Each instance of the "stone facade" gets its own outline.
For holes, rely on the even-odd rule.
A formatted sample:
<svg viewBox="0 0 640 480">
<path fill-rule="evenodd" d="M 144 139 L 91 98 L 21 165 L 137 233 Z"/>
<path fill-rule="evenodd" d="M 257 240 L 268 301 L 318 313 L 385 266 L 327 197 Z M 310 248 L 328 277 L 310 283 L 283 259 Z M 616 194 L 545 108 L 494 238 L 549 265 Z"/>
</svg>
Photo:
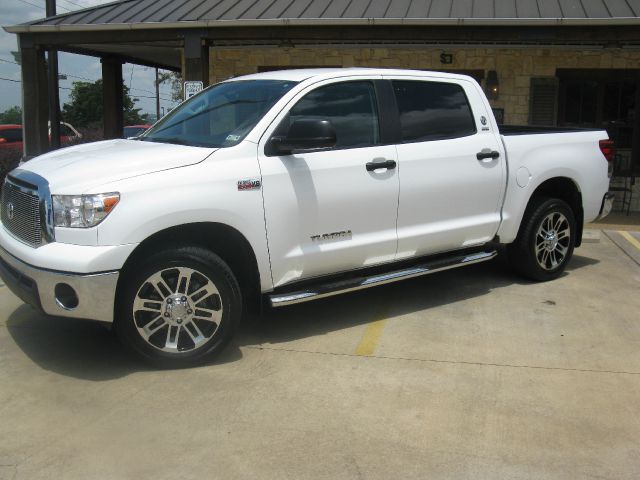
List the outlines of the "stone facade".
<svg viewBox="0 0 640 480">
<path fill-rule="evenodd" d="M 210 56 L 210 78 L 212 83 L 234 76 L 258 72 L 258 67 L 333 66 L 391 67 L 415 69 L 476 70 L 497 70 L 500 86 L 499 99 L 491 102 L 493 107 L 504 108 L 506 124 L 524 125 L 528 123 L 530 78 L 535 77 L 554 77 L 557 68 L 629 68 L 640 69 L 640 50 L 608 49 L 597 50 L 552 48 L 462 48 L 453 49 L 425 48 L 337 48 L 325 47 L 303 48 L 254 48 L 250 49 L 212 48 Z M 441 53 L 452 53 L 453 64 L 444 65 L 439 61 Z"/>
<path fill-rule="evenodd" d="M 210 82 L 215 83 L 234 76 L 258 72 L 259 67 L 286 67 L 337 66 L 388 67 L 429 70 L 484 70 L 485 76 L 489 70 L 496 70 L 499 81 L 499 99 L 491 101 L 492 107 L 504 109 L 504 124 L 523 125 L 528 124 L 530 83 L 533 77 L 554 77 L 558 68 L 611 69 L 640 69 L 640 50 L 608 49 L 574 49 L 554 47 L 484 48 L 388 47 L 303 47 L 281 48 L 271 47 L 219 48 L 210 49 Z M 632 210 L 640 212 L 640 180 L 634 187 Z M 442 53 L 452 54 L 452 64 L 443 65 L 439 59 Z M 624 155 L 630 155 L 629 150 L 619 152 Z"/>
</svg>

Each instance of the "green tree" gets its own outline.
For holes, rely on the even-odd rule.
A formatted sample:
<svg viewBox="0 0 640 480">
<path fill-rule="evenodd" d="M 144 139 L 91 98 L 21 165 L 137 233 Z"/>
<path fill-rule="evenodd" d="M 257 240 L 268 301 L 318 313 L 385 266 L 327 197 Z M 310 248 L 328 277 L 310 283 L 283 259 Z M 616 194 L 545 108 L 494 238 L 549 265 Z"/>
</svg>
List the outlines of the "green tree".
<svg viewBox="0 0 640 480">
<path fill-rule="evenodd" d="M 183 83 L 181 74 L 176 72 L 167 71 L 165 72 L 160 72 L 158 76 L 158 82 L 161 86 L 164 83 L 168 83 L 171 89 L 171 96 L 173 101 L 177 102 L 181 102 L 183 99 Z"/>
<path fill-rule="evenodd" d="M 14 106 L 1 113 L 0 114 L 0 124 L 22 124 L 22 109 L 18 106 Z"/>
<path fill-rule="evenodd" d="M 74 82 L 70 96 L 70 102 L 64 104 L 62 111 L 62 118 L 76 127 L 83 128 L 101 128 L 103 124 L 103 91 L 102 80 L 98 80 L 92 83 L 90 82 Z M 124 99 L 123 103 L 124 111 L 124 119 L 125 125 L 140 124 L 149 122 L 148 114 L 140 114 L 140 108 L 135 108 L 135 99 L 130 98 L 128 86 L 124 86 Z"/>
</svg>

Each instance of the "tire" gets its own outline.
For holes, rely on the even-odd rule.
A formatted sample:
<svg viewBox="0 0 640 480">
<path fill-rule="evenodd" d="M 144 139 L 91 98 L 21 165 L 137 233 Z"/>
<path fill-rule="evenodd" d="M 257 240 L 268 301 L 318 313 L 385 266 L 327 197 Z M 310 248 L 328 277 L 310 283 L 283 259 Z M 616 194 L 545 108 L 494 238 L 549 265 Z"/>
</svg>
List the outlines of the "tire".
<svg viewBox="0 0 640 480">
<path fill-rule="evenodd" d="M 177 246 L 156 251 L 145 258 L 127 273 L 118 295 L 116 321 L 114 327 L 119 338 L 132 352 L 146 362 L 160 368 L 178 368 L 194 366 L 211 359 L 221 352 L 230 340 L 242 316 L 242 298 L 236 278 L 221 258 L 205 248 L 192 246 Z"/>
<path fill-rule="evenodd" d="M 548 281 L 558 278 L 564 271 L 573 254 L 577 229 L 574 213 L 568 204 L 560 199 L 544 197 L 535 197 L 531 201 L 525 212 L 517 238 L 507 249 L 510 266 L 518 273 L 527 278 L 537 281 Z"/>
</svg>

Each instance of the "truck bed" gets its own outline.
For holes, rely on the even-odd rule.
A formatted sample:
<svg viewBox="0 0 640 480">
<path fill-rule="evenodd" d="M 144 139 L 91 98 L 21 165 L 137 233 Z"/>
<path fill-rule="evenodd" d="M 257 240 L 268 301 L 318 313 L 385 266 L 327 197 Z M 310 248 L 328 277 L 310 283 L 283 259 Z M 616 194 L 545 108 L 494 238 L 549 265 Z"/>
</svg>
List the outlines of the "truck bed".
<svg viewBox="0 0 640 480">
<path fill-rule="evenodd" d="M 591 132 L 603 130 L 601 129 L 566 127 L 533 126 L 512 125 L 499 125 L 499 133 L 505 136 L 541 134 L 560 133 L 583 132 Z"/>
</svg>

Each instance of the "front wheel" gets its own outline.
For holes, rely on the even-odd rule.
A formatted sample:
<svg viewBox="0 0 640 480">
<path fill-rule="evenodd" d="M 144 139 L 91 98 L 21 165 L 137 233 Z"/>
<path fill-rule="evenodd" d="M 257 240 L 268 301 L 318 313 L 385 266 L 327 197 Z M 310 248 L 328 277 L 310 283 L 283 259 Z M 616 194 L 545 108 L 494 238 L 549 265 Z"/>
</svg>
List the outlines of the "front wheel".
<svg viewBox="0 0 640 480">
<path fill-rule="evenodd" d="M 115 329 L 124 344 L 144 360 L 158 367 L 169 368 L 189 366 L 201 363 L 219 353 L 230 339 L 241 316 L 242 303 L 238 284 L 232 272 L 222 259 L 208 250 L 200 247 L 177 247 L 160 250 L 150 255 L 128 273 L 120 292 Z"/>
<path fill-rule="evenodd" d="M 509 262 L 515 271 L 526 277 L 539 281 L 547 281 L 557 278 L 561 275 L 572 256 L 575 244 L 576 226 L 575 216 L 569 205 L 561 199 L 537 197 L 532 200 L 525 213 L 517 238 L 508 248 Z"/>
</svg>

